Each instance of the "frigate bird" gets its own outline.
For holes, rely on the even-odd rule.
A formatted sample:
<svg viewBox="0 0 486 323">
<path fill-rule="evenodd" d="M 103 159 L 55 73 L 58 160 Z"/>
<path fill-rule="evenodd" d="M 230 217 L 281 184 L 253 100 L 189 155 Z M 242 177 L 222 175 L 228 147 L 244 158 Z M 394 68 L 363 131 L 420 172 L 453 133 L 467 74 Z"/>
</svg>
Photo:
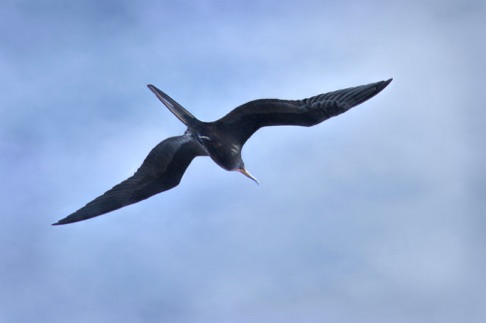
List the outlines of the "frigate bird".
<svg viewBox="0 0 486 323">
<path fill-rule="evenodd" d="M 117 185 L 70 215 L 53 224 L 55 225 L 67 224 L 92 218 L 140 201 L 177 186 L 180 182 L 185 171 L 196 156 L 208 156 L 225 170 L 239 172 L 258 183 L 256 179 L 246 168 L 241 156 L 243 145 L 259 128 L 268 126 L 291 125 L 308 127 L 316 125 L 327 119 L 341 114 L 373 97 L 384 89 L 393 79 L 339 90 L 299 100 L 262 99 L 251 101 L 236 108 L 223 117 L 213 122 L 203 122 L 199 120 L 169 96 L 154 86 L 149 84 L 149 88 L 156 96 L 187 128 L 184 134 L 166 139 L 153 148 L 135 174 Z"/>
</svg>

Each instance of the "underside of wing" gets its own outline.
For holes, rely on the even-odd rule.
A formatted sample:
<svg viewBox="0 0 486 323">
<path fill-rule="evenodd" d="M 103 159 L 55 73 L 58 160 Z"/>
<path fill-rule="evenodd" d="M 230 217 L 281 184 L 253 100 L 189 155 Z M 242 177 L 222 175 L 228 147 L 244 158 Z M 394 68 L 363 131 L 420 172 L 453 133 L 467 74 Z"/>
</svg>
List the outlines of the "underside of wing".
<svg viewBox="0 0 486 323">
<path fill-rule="evenodd" d="M 133 204 L 159 193 L 170 189 L 178 185 L 185 171 L 193 159 L 197 156 L 201 156 L 206 154 L 199 143 L 191 135 L 185 135 L 166 139 L 158 144 L 148 155 L 141 166 L 134 175 L 117 185 L 89 203 L 82 208 L 54 224 L 55 225 L 66 224 L 81 221 L 101 215 L 128 205 Z"/>
<path fill-rule="evenodd" d="M 252 101 L 238 107 L 216 122 L 222 127 L 231 127 L 233 134 L 242 146 L 250 136 L 261 127 L 283 125 L 312 126 L 320 123 L 325 120 L 343 113 L 356 106 L 366 101 L 381 92 L 392 80 L 392 79 L 386 81 L 382 81 L 365 85 L 343 89 L 318 95 L 304 100 L 292 100 L 264 99 Z"/>
</svg>

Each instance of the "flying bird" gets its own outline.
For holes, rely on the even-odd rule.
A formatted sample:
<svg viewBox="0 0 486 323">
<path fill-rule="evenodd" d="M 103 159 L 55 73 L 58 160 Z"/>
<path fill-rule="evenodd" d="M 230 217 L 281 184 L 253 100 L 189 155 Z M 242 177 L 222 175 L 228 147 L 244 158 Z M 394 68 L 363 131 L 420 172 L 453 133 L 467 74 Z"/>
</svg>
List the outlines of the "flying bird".
<svg viewBox="0 0 486 323">
<path fill-rule="evenodd" d="M 156 96 L 187 128 L 183 135 L 168 138 L 154 147 L 134 175 L 123 181 L 75 212 L 53 224 L 60 225 L 86 220 L 138 202 L 175 187 L 179 184 L 187 168 L 196 156 L 208 156 L 225 170 L 239 172 L 258 183 L 257 179 L 247 170 L 241 156 L 241 152 L 245 143 L 258 129 L 268 126 L 293 125 L 310 127 L 319 124 L 325 120 L 343 113 L 375 96 L 385 88 L 393 79 L 339 90 L 299 100 L 262 99 L 251 101 L 236 108 L 220 119 L 212 122 L 200 121 L 173 99 L 150 83 L 148 87 Z"/>
</svg>

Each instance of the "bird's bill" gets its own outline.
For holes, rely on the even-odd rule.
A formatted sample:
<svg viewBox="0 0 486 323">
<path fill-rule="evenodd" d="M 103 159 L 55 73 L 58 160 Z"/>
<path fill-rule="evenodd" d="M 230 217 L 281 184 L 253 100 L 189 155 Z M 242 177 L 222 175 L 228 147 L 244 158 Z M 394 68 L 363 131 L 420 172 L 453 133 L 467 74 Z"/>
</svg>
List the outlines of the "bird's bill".
<svg viewBox="0 0 486 323">
<path fill-rule="evenodd" d="M 259 181 L 250 173 L 244 168 L 240 168 L 242 169 L 237 169 L 238 172 L 244 175 L 249 178 L 255 182 L 259 185 Z"/>
</svg>

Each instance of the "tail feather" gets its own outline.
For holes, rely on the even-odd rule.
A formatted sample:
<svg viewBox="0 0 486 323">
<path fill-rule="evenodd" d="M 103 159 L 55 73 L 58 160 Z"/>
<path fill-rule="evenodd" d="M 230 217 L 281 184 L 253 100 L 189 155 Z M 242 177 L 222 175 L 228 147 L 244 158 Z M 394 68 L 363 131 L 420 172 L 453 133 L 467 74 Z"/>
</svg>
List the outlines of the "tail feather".
<svg viewBox="0 0 486 323">
<path fill-rule="evenodd" d="M 183 123 L 190 128 L 194 128 L 200 121 L 195 117 L 188 111 L 178 103 L 169 96 L 159 89 L 151 84 L 146 85 L 168 109 Z"/>
</svg>

